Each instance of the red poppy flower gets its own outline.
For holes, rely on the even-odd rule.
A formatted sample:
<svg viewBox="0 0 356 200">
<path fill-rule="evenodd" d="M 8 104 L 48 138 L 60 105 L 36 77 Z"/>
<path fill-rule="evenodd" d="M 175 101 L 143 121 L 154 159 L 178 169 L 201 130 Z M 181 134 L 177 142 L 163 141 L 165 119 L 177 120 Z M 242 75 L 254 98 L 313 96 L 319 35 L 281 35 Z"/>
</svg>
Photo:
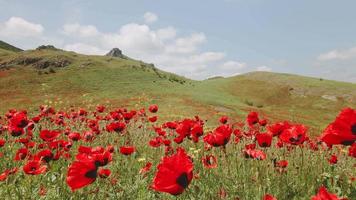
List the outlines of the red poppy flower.
<svg viewBox="0 0 356 200">
<path fill-rule="evenodd" d="M 250 158 L 258 160 L 262 160 L 266 159 L 266 155 L 262 150 L 252 149 L 244 149 L 243 151 L 245 158 Z"/>
<path fill-rule="evenodd" d="M 260 147 L 270 147 L 272 142 L 272 135 L 268 133 L 260 133 L 256 134 L 256 139 Z"/>
<path fill-rule="evenodd" d="M 270 194 L 267 194 L 263 196 L 263 200 L 277 200 L 277 198 L 276 198 Z"/>
<path fill-rule="evenodd" d="M 227 123 L 228 119 L 228 117 L 227 116 L 223 116 L 219 119 L 220 123 L 225 124 Z"/>
<path fill-rule="evenodd" d="M 157 121 L 158 117 L 156 116 L 151 116 L 153 117 L 149 117 L 148 120 L 153 123 Z"/>
<path fill-rule="evenodd" d="M 126 127 L 126 124 L 122 122 L 114 122 L 110 123 L 110 124 L 106 126 L 106 130 L 109 132 L 113 132 L 114 131 L 118 133 L 123 131 Z"/>
<path fill-rule="evenodd" d="M 20 148 L 22 149 L 18 149 L 15 155 L 14 160 L 18 161 L 20 160 L 24 160 L 29 154 L 29 150 L 26 148 Z"/>
<path fill-rule="evenodd" d="M 225 145 L 229 142 L 232 132 L 232 130 L 230 126 L 228 125 L 221 125 L 212 132 L 204 137 L 204 141 L 209 144 L 216 147 Z"/>
<path fill-rule="evenodd" d="M 158 106 L 154 104 L 149 106 L 149 111 L 152 113 L 156 113 L 158 110 Z"/>
<path fill-rule="evenodd" d="M 99 169 L 98 174 L 100 178 L 105 178 L 109 177 L 111 173 L 110 169 Z"/>
<path fill-rule="evenodd" d="M 266 126 L 267 124 L 267 120 L 265 119 L 261 119 L 263 120 L 259 120 L 260 127 L 261 126 Z"/>
<path fill-rule="evenodd" d="M 190 158 L 186 153 L 184 149 L 178 148 L 176 153 L 173 155 L 164 157 L 160 163 L 157 168 L 158 170 L 155 176 L 151 187 L 156 191 L 165 192 L 174 195 L 178 195 L 184 192 L 184 189 L 188 187 L 193 177 L 193 164 Z"/>
<path fill-rule="evenodd" d="M 340 144 L 347 145 L 351 145 L 355 142 L 356 138 L 356 110 L 354 110 L 350 108 L 345 108 L 347 109 L 342 110 L 340 114 L 339 114 L 334 122 L 328 125 L 328 126 L 324 131 L 321 137 L 321 140 L 330 146 L 333 145 Z"/>
<path fill-rule="evenodd" d="M 249 126 L 253 126 L 255 124 L 259 122 L 259 120 L 258 113 L 256 112 L 250 112 L 247 117 L 247 122 Z"/>
<path fill-rule="evenodd" d="M 348 155 L 352 157 L 356 158 L 356 143 L 353 144 L 353 145 L 349 147 L 349 150 Z"/>
<path fill-rule="evenodd" d="M 129 155 L 135 152 L 135 147 L 133 146 L 121 146 L 119 150 L 121 154 L 125 155 Z"/>
<path fill-rule="evenodd" d="M 338 198 L 335 194 L 329 193 L 325 187 L 323 186 L 319 188 L 317 195 L 314 196 L 310 199 L 313 200 L 342 200 Z"/>
<path fill-rule="evenodd" d="M 50 142 L 56 139 L 60 133 L 59 131 L 58 131 L 42 130 L 40 133 L 40 138 L 45 141 L 48 142 Z"/>
<path fill-rule="evenodd" d="M 81 137 L 80 133 L 76 132 L 72 132 L 68 134 L 68 138 L 72 140 L 73 141 L 77 141 L 81 139 Z"/>
<path fill-rule="evenodd" d="M 147 162 L 145 166 L 144 167 L 140 169 L 140 174 L 145 174 L 150 171 L 151 167 L 152 167 L 152 163 L 151 162 Z"/>
<path fill-rule="evenodd" d="M 213 155 L 206 155 L 208 156 L 203 156 L 202 161 L 204 167 L 207 168 L 216 168 L 217 166 L 217 160 L 215 156 Z"/>
<path fill-rule="evenodd" d="M 7 140 L 1 139 L 0 140 L 0 147 L 3 147 L 5 145 L 6 141 Z"/>
<path fill-rule="evenodd" d="M 271 125 L 267 127 L 268 131 L 272 133 L 274 137 L 275 136 L 279 136 L 284 130 L 289 128 L 291 125 L 286 121 L 284 122 L 279 122 Z"/>
<path fill-rule="evenodd" d="M 337 164 L 338 160 L 337 156 L 336 155 L 332 155 L 328 160 L 328 162 L 332 165 Z"/>
<path fill-rule="evenodd" d="M 27 174 L 32 175 L 36 175 L 41 174 L 45 172 L 46 172 L 47 168 L 47 166 L 45 165 L 41 165 L 41 161 L 39 160 L 30 160 L 32 161 L 28 161 L 23 167 L 23 171 Z"/>
<path fill-rule="evenodd" d="M 96 180 L 97 176 L 97 170 L 98 166 L 93 161 L 88 159 L 89 160 L 75 161 L 69 166 L 66 181 L 72 191 L 74 191 L 92 183 Z"/>
<path fill-rule="evenodd" d="M 96 111 L 100 113 L 104 112 L 105 108 L 106 107 L 102 105 L 98 105 L 96 108 Z"/>
<path fill-rule="evenodd" d="M 288 165 L 288 161 L 286 160 L 279 160 L 281 161 L 275 162 L 275 167 L 282 168 L 286 168 Z"/>
<path fill-rule="evenodd" d="M 304 125 L 299 124 L 297 125 L 293 125 L 287 129 L 285 129 L 279 137 L 282 142 L 290 144 L 295 145 L 303 144 L 307 137 L 306 135 L 307 129 Z"/>
<path fill-rule="evenodd" d="M 51 150 L 47 149 L 43 150 L 37 153 L 35 157 L 39 160 L 42 160 L 48 163 L 50 161 L 54 158 L 54 156 Z"/>
<path fill-rule="evenodd" d="M 0 174 L 0 181 L 5 181 L 9 175 L 14 174 L 18 171 L 18 167 L 17 169 L 16 167 L 11 169 L 6 169 L 4 172 Z"/>
</svg>

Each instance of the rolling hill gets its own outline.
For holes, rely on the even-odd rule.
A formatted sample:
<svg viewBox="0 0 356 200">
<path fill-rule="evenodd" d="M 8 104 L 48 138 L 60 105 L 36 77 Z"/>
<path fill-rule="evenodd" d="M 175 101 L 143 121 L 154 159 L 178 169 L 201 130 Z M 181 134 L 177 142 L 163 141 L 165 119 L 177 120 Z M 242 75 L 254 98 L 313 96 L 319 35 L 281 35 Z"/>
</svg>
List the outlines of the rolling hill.
<svg viewBox="0 0 356 200">
<path fill-rule="evenodd" d="M 155 103 L 159 105 L 161 114 L 173 118 L 180 118 L 184 116 L 200 115 L 205 119 L 212 120 L 223 114 L 241 118 L 249 111 L 256 110 L 274 121 L 287 119 L 307 124 L 317 132 L 324 128 L 326 124 L 334 118 L 341 108 L 348 106 L 356 108 L 356 84 L 319 79 L 288 74 L 283 74 L 267 72 L 254 72 L 227 78 L 217 78 L 201 81 L 192 80 L 170 73 L 162 71 L 150 64 L 128 58 L 119 58 L 104 56 L 88 56 L 51 48 L 36 50 L 21 51 L 16 53 L 6 50 L 0 54 L 0 114 L 11 108 L 28 109 L 36 109 L 39 104 L 49 104 L 59 108 L 67 109 L 73 106 L 79 106 L 92 107 L 98 104 L 103 104 L 111 106 L 129 106 L 133 108 Z"/>
</svg>

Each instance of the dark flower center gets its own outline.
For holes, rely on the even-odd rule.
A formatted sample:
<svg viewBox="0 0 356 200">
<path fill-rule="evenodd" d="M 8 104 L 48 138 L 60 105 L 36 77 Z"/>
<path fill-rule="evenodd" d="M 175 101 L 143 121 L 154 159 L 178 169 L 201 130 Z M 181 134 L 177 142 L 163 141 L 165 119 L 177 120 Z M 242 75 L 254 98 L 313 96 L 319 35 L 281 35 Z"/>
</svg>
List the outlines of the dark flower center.
<svg viewBox="0 0 356 200">
<path fill-rule="evenodd" d="M 85 175 L 85 177 L 89 178 L 94 179 L 97 177 L 97 170 L 96 169 L 94 170 L 88 171 Z"/>
<path fill-rule="evenodd" d="M 176 183 L 182 187 L 182 188 L 186 188 L 189 184 L 189 182 L 187 173 L 183 173 L 176 179 Z"/>
<path fill-rule="evenodd" d="M 268 145 L 268 143 L 267 142 L 263 142 L 261 146 L 263 147 L 267 147 Z"/>
<path fill-rule="evenodd" d="M 353 135 L 356 135 L 356 123 L 351 126 L 351 131 Z"/>
<path fill-rule="evenodd" d="M 351 145 L 355 142 L 351 140 L 347 140 L 349 141 L 343 141 L 340 143 L 346 146 Z"/>
</svg>

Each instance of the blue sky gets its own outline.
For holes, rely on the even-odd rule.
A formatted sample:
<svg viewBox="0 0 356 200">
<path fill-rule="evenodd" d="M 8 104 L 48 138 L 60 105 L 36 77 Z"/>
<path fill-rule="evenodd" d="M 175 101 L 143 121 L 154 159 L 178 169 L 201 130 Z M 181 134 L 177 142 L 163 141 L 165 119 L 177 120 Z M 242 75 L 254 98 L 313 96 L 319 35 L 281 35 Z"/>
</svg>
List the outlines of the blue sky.
<svg viewBox="0 0 356 200">
<path fill-rule="evenodd" d="M 119 47 L 128 56 L 153 63 L 162 69 L 196 79 L 201 79 L 218 75 L 229 76 L 257 70 L 292 73 L 345 81 L 356 82 L 356 11 L 356 1 L 348 0 L 339 1 L 331 0 L 300 0 L 296 1 L 272 0 L 184 0 L 177 1 L 167 0 L 144 1 L 134 0 L 127 1 L 109 0 L 94 1 L 74 0 L 55 1 L 41 0 L 32 1 L 0 0 L 0 39 L 26 49 L 33 48 L 45 43 L 52 44 L 61 48 L 87 54 L 103 54 L 114 47 Z"/>
</svg>

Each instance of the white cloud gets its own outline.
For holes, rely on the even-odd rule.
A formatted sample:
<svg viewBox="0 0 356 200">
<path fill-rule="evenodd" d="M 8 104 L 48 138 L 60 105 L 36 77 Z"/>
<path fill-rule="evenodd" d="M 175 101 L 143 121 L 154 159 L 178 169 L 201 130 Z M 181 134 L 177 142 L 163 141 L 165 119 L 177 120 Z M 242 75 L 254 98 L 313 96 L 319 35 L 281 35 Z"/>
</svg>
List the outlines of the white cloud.
<svg viewBox="0 0 356 200">
<path fill-rule="evenodd" d="M 346 60 L 354 58 L 356 58 L 356 47 L 354 47 L 344 50 L 333 50 L 323 54 L 319 55 L 317 58 L 318 61 L 322 61 L 339 60 Z"/>
<path fill-rule="evenodd" d="M 168 28 L 164 28 L 157 30 L 157 33 L 158 37 L 162 40 L 166 40 L 173 39 L 175 38 L 177 33 L 176 34 L 176 29 L 173 27 L 166 27 Z"/>
<path fill-rule="evenodd" d="M 226 61 L 228 62 L 224 62 L 220 67 L 220 69 L 225 70 L 239 70 L 247 67 L 247 64 L 242 62 L 232 61 Z"/>
<path fill-rule="evenodd" d="M 265 66 L 260 66 L 256 68 L 256 71 L 267 71 L 268 72 L 273 70 L 269 67 Z"/>
<path fill-rule="evenodd" d="M 40 24 L 33 23 L 26 20 L 20 17 L 12 17 L 6 21 L 5 22 L 0 24 L 0 36 L 5 37 L 13 37 L 17 38 L 28 37 L 34 37 L 41 36 L 44 30 L 43 26 Z"/>
<path fill-rule="evenodd" d="M 65 45 L 63 49 L 65 50 L 77 52 L 80 52 L 84 54 L 91 55 L 101 55 L 106 53 L 106 51 L 98 48 L 96 46 L 92 46 L 87 44 L 79 43 L 73 43 L 75 44 L 71 44 Z"/>
<path fill-rule="evenodd" d="M 77 23 L 73 24 L 65 24 L 63 27 L 63 33 L 66 35 L 78 34 L 78 36 L 83 37 L 92 37 L 98 35 L 99 32 L 98 31 L 95 26 L 89 25 L 81 25 Z"/>
<path fill-rule="evenodd" d="M 65 43 L 62 48 L 85 54 L 96 54 L 103 55 L 111 49 L 117 47 L 121 49 L 125 55 L 143 61 L 154 64 L 161 69 L 195 79 L 203 79 L 217 74 L 227 76 L 241 73 L 240 70 L 244 70 L 248 67 L 246 63 L 234 61 L 226 61 L 226 55 L 224 52 L 212 51 L 203 51 L 201 47 L 208 40 L 204 33 L 195 32 L 185 35 L 178 35 L 176 30 L 173 26 L 164 27 L 157 29 L 152 29 L 149 25 L 145 24 L 130 23 L 120 27 L 118 31 L 110 32 L 102 32 L 92 25 L 68 24 L 63 26 L 62 30 L 66 35 L 69 42 L 75 39 L 76 43 Z"/>
<path fill-rule="evenodd" d="M 144 17 L 145 23 L 152 23 L 158 20 L 158 16 L 154 13 L 150 12 L 146 12 L 143 17 Z"/>
</svg>

